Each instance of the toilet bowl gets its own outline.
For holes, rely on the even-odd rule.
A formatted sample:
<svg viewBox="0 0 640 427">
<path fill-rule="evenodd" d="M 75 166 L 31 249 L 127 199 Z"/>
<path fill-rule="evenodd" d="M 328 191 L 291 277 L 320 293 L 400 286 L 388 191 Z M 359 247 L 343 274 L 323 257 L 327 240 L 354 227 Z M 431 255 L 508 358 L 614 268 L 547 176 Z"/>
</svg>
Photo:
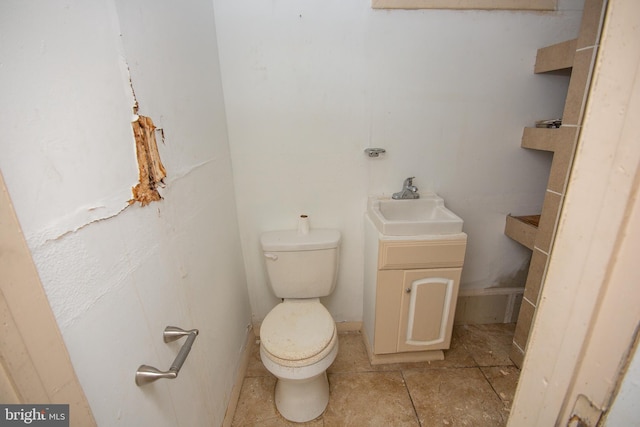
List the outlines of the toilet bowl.
<svg viewBox="0 0 640 427">
<path fill-rule="evenodd" d="M 338 351 L 338 338 L 335 323 L 331 315 L 318 298 L 332 294 L 336 284 L 339 247 L 341 236 L 337 230 L 308 230 L 290 230 L 266 232 L 260 237 L 270 284 L 275 295 L 283 300 L 268 313 L 260 327 L 260 353 L 263 364 L 277 379 L 275 393 L 276 406 L 281 415 L 290 421 L 303 422 L 312 420 L 323 413 L 329 401 L 329 387 L 326 370 L 335 359 Z"/>
<path fill-rule="evenodd" d="M 286 300 L 274 308 L 263 321 L 260 331 L 261 346 L 260 353 L 263 364 L 278 379 L 275 391 L 275 404 L 282 416 L 291 421 L 302 422 L 313 420 L 324 412 L 329 400 L 329 387 L 326 370 L 335 360 L 338 350 L 338 337 L 335 323 L 330 314 L 317 298 L 316 299 Z"/>
</svg>

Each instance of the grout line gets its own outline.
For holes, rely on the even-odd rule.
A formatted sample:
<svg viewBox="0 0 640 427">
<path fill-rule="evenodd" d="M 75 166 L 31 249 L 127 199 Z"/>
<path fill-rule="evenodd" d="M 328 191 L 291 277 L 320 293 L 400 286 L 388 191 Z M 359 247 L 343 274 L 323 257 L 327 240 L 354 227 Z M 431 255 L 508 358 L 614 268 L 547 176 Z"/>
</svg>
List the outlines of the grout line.
<svg viewBox="0 0 640 427">
<path fill-rule="evenodd" d="M 419 425 L 422 427 L 422 423 L 421 423 L 419 415 L 412 396 L 408 387 L 406 379 L 404 375 L 404 371 L 400 369 L 400 372 L 403 382 L 404 385 L 410 400 L 414 413 L 414 415 Z"/>
<path fill-rule="evenodd" d="M 494 387 L 492 383 L 487 376 L 484 371 L 480 368 L 479 369 L 482 375 L 500 401 L 504 404 L 504 402 L 497 391 Z"/>
<path fill-rule="evenodd" d="M 525 352 L 524 351 L 514 340 L 512 343 L 512 345 L 513 345 L 524 355 Z"/>
<path fill-rule="evenodd" d="M 510 416 L 510 406 L 508 406 L 509 401 L 507 401 L 503 400 L 499 393 L 495 388 L 493 384 L 489 379 L 485 373 L 481 368 L 479 368 L 482 375 L 491 388 L 498 399 L 502 406 L 503 411 L 507 409 L 507 412 L 506 417 L 501 410 L 500 415 L 502 419 L 502 420 L 508 422 L 508 420 Z"/>
<path fill-rule="evenodd" d="M 543 253 L 545 255 L 549 256 L 549 252 L 546 251 L 537 246 L 534 245 L 534 250 L 538 250 L 538 251 Z"/>
<path fill-rule="evenodd" d="M 600 45 L 596 44 L 594 44 L 592 45 L 583 47 L 576 49 L 576 52 L 579 52 L 588 50 L 597 48 Z"/>
<path fill-rule="evenodd" d="M 536 304 L 529 300 L 528 298 L 524 297 L 523 296 L 523 301 L 526 301 L 527 302 L 534 307 L 536 307 Z"/>
</svg>

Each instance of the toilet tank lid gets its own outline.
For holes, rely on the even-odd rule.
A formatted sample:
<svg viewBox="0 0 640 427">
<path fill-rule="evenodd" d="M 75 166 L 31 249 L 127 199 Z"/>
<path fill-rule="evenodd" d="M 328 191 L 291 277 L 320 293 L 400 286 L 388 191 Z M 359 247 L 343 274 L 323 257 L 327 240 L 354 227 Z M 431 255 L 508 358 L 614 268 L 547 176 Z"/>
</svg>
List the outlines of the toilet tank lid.
<svg viewBox="0 0 640 427">
<path fill-rule="evenodd" d="M 306 234 L 300 234 L 295 230 L 272 231 L 263 233 L 261 237 L 261 242 L 263 250 L 268 251 L 285 251 L 308 250 L 329 249 L 338 247 L 341 239 L 341 235 L 339 231 L 326 229 L 312 229 Z"/>
</svg>

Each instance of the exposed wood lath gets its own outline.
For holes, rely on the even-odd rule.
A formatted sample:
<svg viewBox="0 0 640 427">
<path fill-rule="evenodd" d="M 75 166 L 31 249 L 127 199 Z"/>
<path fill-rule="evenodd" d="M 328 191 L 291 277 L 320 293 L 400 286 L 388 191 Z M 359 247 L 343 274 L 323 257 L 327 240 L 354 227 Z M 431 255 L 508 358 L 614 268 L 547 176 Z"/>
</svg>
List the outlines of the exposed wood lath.
<svg viewBox="0 0 640 427">
<path fill-rule="evenodd" d="M 160 158 L 155 136 L 155 127 L 151 118 L 144 116 L 138 115 L 136 119 L 132 124 L 136 145 L 137 158 L 139 169 L 139 182 L 136 186 L 132 188 L 133 198 L 128 203 L 140 202 L 142 207 L 154 201 L 158 201 L 163 198 L 158 191 L 158 187 L 162 184 L 163 180 L 166 176 L 166 172 Z"/>
</svg>

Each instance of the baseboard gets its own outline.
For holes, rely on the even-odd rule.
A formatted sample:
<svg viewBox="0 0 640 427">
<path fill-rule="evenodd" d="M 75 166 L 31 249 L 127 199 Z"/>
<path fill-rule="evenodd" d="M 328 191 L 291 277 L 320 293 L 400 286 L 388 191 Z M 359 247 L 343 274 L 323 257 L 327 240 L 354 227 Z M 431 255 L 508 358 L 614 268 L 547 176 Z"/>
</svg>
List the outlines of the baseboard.
<svg viewBox="0 0 640 427">
<path fill-rule="evenodd" d="M 357 332 L 361 331 L 362 327 L 362 321 L 343 321 L 341 322 L 336 322 L 336 325 L 338 333 L 351 332 Z"/>
<path fill-rule="evenodd" d="M 246 341 L 241 355 L 241 359 L 236 376 L 236 380 L 232 389 L 222 425 L 224 427 L 230 427 L 232 423 L 238 403 L 243 382 L 246 375 L 247 369 L 251 354 L 252 348 L 255 342 L 256 338 L 252 328 L 249 328 L 247 332 Z"/>
<path fill-rule="evenodd" d="M 456 309 L 455 318 L 455 324 L 479 324 L 502 323 L 516 323 L 523 295 L 524 288 L 485 288 L 483 289 L 464 289 L 459 292 Z"/>
</svg>

